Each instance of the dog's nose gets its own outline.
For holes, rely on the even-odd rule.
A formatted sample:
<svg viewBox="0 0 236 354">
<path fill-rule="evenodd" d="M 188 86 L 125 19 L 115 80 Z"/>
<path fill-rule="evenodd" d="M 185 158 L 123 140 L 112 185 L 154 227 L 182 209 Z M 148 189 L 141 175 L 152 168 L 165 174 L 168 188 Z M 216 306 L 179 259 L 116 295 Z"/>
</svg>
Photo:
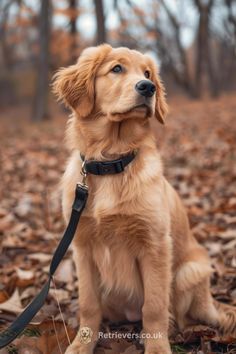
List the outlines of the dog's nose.
<svg viewBox="0 0 236 354">
<path fill-rule="evenodd" d="M 147 97 L 152 97 L 154 94 L 156 90 L 156 88 L 154 84 L 151 81 L 147 80 L 140 80 L 135 86 L 136 91 L 141 95 Z"/>
</svg>

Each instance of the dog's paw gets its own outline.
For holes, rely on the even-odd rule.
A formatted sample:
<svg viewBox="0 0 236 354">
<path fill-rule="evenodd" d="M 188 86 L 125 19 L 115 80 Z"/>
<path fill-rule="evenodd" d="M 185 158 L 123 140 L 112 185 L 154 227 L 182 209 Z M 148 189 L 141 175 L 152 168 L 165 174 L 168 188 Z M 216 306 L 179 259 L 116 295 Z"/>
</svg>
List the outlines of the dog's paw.
<svg viewBox="0 0 236 354">
<path fill-rule="evenodd" d="M 171 351 L 167 351 L 163 352 L 165 351 L 161 351 L 157 349 L 155 350 L 150 351 L 143 353 L 146 354 L 171 354 L 172 352 Z"/>
<path fill-rule="evenodd" d="M 65 353 L 66 354 L 93 354 L 93 348 L 90 346 L 83 344 L 75 342 L 76 343 L 72 343 L 67 349 Z"/>
<path fill-rule="evenodd" d="M 75 354 L 79 352 L 77 350 L 74 346 L 74 348 L 71 346 L 69 346 L 66 351 L 65 354 Z"/>
<path fill-rule="evenodd" d="M 152 346 L 148 348 L 147 347 L 144 353 L 145 354 L 171 354 L 172 352 L 170 347 L 168 343 L 167 345 L 160 345 Z"/>
<path fill-rule="evenodd" d="M 157 349 L 153 349 L 145 351 L 144 354 L 170 354 L 173 352 L 168 348 L 164 349 L 160 349 L 156 348 Z"/>
</svg>

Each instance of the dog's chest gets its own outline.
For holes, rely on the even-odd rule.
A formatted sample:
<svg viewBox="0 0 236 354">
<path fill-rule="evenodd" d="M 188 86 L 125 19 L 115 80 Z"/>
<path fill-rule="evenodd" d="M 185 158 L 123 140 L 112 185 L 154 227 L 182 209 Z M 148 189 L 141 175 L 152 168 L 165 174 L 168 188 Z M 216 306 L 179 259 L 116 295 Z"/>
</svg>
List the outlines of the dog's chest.
<svg viewBox="0 0 236 354">
<path fill-rule="evenodd" d="M 94 251 L 94 260 L 99 272 L 100 277 L 101 287 L 105 294 L 114 293 L 121 293 L 128 297 L 133 297 L 141 291 L 142 287 L 141 283 L 141 279 L 137 263 L 134 257 L 132 257 L 126 249 L 122 248 L 120 250 L 114 249 L 110 249 L 109 246 L 102 246 Z"/>
<path fill-rule="evenodd" d="M 141 247 L 145 246 L 144 242 L 148 243 L 147 224 L 135 217 L 118 215 L 120 216 L 113 216 L 102 219 L 95 236 L 95 243 L 93 249 L 93 257 L 99 272 L 102 287 L 105 292 L 118 291 L 123 291 L 125 295 L 132 296 L 142 291 L 142 283 L 138 263 L 138 258 Z"/>
</svg>

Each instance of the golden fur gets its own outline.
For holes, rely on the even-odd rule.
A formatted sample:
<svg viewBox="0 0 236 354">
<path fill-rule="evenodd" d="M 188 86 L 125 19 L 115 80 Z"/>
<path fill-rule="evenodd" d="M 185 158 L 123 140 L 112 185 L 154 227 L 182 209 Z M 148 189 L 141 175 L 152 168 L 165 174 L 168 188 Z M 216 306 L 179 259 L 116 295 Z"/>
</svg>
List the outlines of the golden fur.
<svg viewBox="0 0 236 354">
<path fill-rule="evenodd" d="M 185 210 L 177 194 L 163 176 L 162 164 L 150 126 L 150 118 L 155 117 L 163 124 L 167 110 L 164 89 L 158 75 L 156 66 L 151 58 L 136 51 L 125 48 L 112 49 L 108 44 L 84 50 L 77 63 L 69 68 L 61 69 L 56 75 L 54 83 L 54 91 L 73 112 L 68 126 L 67 139 L 72 152 L 62 181 L 63 193 L 63 211 L 67 221 L 69 216 L 76 183 L 80 180 L 81 161 L 80 152 L 88 159 L 107 160 L 115 158 L 134 150 L 138 151 L 136 158 L 121 174 L 101 176 L 88 175 L 89 195 L 88 203 L 81 219 L 74 244 L 74 258 L 77 269 L 79 285 L 80 327 L 90 327 L 94 333 L 91 344 L 81 344 L 78 335 L 67 350 L 66 354 L 92 354 L 96 343 L 97 333 L 103 316 L 114 321 L 127 319 L 133 321 L 143 318 L 143 332 L 152 335 L 161 331 L 163 338 L 144 340 L 145 354 L 160 354 L 171 353 L 168 337 L 168 326 L 171 331 L 170 317 L 181 330 L 189 323 L 205 323 L 228 333 L 235 333 L 236 313 L 234 308 L 213 301 L 209 288 L 209 279 L 212 271 L 207 253 L 203 247 L 197 243 L 190 230 Z M 145 100 L 134 89 L 135 83 L 145 79 L 144 72 L 150 71 L 150 80 L 156 85 L 156 94 L 148 100 L 147 106 L 140 106 Z M 122 73 L 115 73 L 110 70 L 119 63 L 123 68 Z"/>
</svg>

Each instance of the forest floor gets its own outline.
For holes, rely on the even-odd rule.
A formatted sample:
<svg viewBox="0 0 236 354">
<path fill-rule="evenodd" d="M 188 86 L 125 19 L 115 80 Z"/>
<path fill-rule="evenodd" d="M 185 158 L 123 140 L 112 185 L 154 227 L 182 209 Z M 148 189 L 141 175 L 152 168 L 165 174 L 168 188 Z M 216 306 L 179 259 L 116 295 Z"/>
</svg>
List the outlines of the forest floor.
<svg viewBox="0 0 236 354">
<path fill-rule="evenodd" d="M 53 106 L 54 114 L 51 121 L 33 124 L 26 118 L 30 113 L 23 107 L 0 111 L 0 249 L 0 328 L 6 328 L 39 291 L 47 278 L 48 267 L 54 250 L 64 229 L 60 203 L 59 181 L 64 169 L 66 158 L 68 156 L 63 139 L 66 122 L 66 114 Z M 154 127 L 158 144 L 163 156 L 166 176 L 181 196 L 188 212 L 192 229 L 197 238 L 208 250 L 214 269 L 211 289 L 215 298 L 229 304 L 236 305 L 236 145 L 236 101 L 234 96 L 226 96 L 217 100 L 191 101 L 178 97 L 170 99 L 170 114 L 164 127 L 155 122 Z M 53 354 L 64 353 L 68 341 L 58 307 L 59 302 L 67 328 L 68 335 L 72 340 L 78 326 L 78 318 L 74 315 L 78 309 L 77 300 L 77 284 L 71 254 L 67 253 L 55 277 L 55 282 L 45 305 L 25 333 L 6 349 L 1 349 L 0 353 L 34 353 Z M 172 353 L 236 353 L 235 339 L 228 337 L 221 337 L 213 330 L 204 326 L 196 326 L 178 334 L 172 341 Z M 95 354 L 128 354 L 143 353 L 143 348 L 136 339 L 128 340 L 124 339 L 104 339 L 99 341 Z M 118 325 L 104 322 L 102 331 L 124 333 L 137 333 L 140 329 L 140 324 L 128 324 Z"/>
</svg>

